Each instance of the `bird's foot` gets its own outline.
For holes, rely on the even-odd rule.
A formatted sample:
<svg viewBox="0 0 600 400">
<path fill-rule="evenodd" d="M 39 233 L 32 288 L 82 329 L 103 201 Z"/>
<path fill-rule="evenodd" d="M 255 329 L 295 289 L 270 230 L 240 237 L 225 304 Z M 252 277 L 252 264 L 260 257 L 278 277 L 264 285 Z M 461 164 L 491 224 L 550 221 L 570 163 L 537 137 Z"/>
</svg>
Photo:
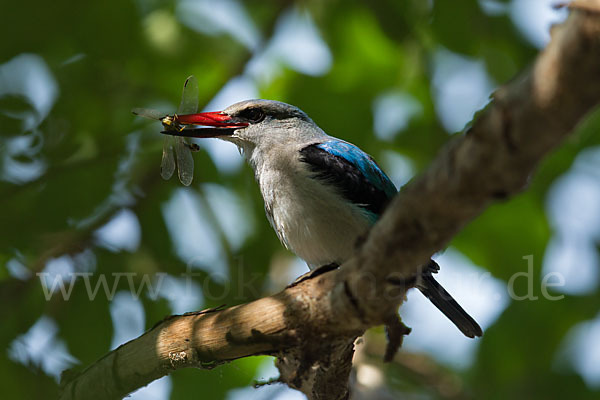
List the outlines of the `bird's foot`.
<svg viewBox="0 0 600 400">
<path fill-rule="evenodd" d="M 438 264 L 433 260 L 429 260 L 428 264 L 425 264 L 419 268 L 420 272 L 416 275 L 408 278 L 395 276 L 390 276 L 385 279 L 389 282 L 394 285 L 401 286 L 408 288 L 416 286 L 422 281 L 422 277 L 426 275 L 430 275 L 438 273 L 440 268 Z"/>
<path fill-rule="evenodd" d="M 320 275 L 338 268 L 339 264 L 335 263 L 331 263 L 326 265 L 321 266 L 302 275 L 297 278 L 290 284 L 286 287 L 289 288 L 295 286 L 304 281 L 310 279 L 312 279 Z"/>
</svg>

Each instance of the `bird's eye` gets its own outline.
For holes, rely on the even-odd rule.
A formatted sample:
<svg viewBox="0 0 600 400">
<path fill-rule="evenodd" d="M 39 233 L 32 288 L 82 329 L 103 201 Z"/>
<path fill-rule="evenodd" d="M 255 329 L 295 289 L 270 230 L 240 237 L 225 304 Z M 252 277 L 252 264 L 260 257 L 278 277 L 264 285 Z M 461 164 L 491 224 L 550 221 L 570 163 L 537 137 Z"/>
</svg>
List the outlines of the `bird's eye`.
<svg viewBox="0 0 600 400">
<path fill-rule="evenodd" d="M 245 110 L 243 110 L 240 114 L 240 116 L 248 120 L 255 122 L 259 122 L 263 120 L 265 116 L 264 112 L 261 110 L 257 108 L 249 108 Z"/>
</svg>

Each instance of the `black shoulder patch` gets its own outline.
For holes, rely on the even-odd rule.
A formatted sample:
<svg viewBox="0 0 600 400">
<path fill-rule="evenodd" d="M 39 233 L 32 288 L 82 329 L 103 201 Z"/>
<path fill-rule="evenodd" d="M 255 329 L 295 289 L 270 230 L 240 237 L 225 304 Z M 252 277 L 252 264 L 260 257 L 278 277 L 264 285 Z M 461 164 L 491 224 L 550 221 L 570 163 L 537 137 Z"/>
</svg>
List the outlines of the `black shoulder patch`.
<svg viewBox="0 0 600 400">
<path fill-rule="evenodd" d="M 312 144 L 300 150 L 300 160 L 308 165 L 310 170 L 315 173 L 314 177 L 324 181 L 328 184 L 335 186 L 346 199 L 371 212 L 377 216 L 381 215 L 391 198 L 387 196 L 383 190 L 379 189 L 368 180 L 359 169 L 350 162 L 344 158 L 330 153 L 318 146 L 318 144 Z"/>
</svg>

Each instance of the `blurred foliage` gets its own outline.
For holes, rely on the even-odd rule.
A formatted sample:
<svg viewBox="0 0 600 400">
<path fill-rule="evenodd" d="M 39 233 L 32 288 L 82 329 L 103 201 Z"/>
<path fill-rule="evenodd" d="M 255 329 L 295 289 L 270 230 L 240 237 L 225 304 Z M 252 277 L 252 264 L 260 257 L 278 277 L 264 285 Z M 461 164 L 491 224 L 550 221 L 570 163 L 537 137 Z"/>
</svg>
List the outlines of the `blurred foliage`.
<svg viewBox="0 0 600 400">
<path fill-rule="evenodd" d="M 90 302 L 83 280 L 77 279 L 69 302 L 55 295 L 47 302 L 35 273 L 43 271 L 49 261 L 63 256 L 87 254 L 92 266 L 75 261 L 76 270 L 107 274 L 127 271 L 142 274 L 166 273 L 177 278 L 186 269 L 186 261 L 180 258 L 164 219 L 164 205 L 181 186 L 177 180 L 162 181 L 158 172 L 162 142 L 157 126 L 131 117 L 131 107 L 161 104 L 176 108 L 185 76 L 194 73 L 200 80 L 200 109 L 232 78 L 243 73 L 252 53 L 228 34 L 209 35 L 192 30 L 177 19 L 178 2 L 153 0 L 88 2 L 57 1 L 46 3 L 23 0 L 4 8 L 3 26 L 5 35 L 0 53 L 0 65 L 24 53 L 39 55 L 57 83 L 58 96 L 48 116 L 35 128 L 28 127 L 23 116 L 35 109 L 30 101 L 0 88 L 0 152 L 4 160 L 0 194 L 0 222 L 4 232 L 0 241 L 0 338 L 4 351 L 0 361 L 0 374 L 5 398 L 53 398 L 57 392 L 57 382 L 32 359 L 18 363 L 8 356 L 16 338 L 26 333 L 41 316 L 51 317 L 57 324 L 56 336 L 83 367 L 109 351 L 114 328 L 107 297 L 100 295 Z M 482 61 L 493 80 L 503 83 L 528 66 L 537 52 L 519 34 L 507 14 L 487 15 L 477 1 L 313 0 L 295 4 L 309 10 L 332 55 L 332 69 L 320 76 L 305 75 L 286 67 L 270 81 L 259 83 L 259 95 L 300 106 L 327 132 L 356 144 L 377 158 L 389 150 L 408 158 L 420 172 L 449 138 L 436 116 L 432 85 L 432 54 L 441 47 Z M 545 300 L 512 302 L 482 339 L 475 363 L 465 371 L 455 371 L 467 397 L 494 399 L 517 398 L 599 398 L 573 370 L 556 368 L 555 356 L 567 331 L 577 323 L 595 317 L 599 293 L 567 297 L 559 303 Z M 541 261 L 551 233 L 544 209 L 547 190 L 583 148 L 598 145 L 599 116 L 595 116 L 570 141 L 543 162 L 528 191 L 507 202 L 492 206 L 456 238 L 452 245 L 503 281 L 523 268 L 523 255 L 534 254 L 537 288 L 541 281 Z M 204 199 L 203 183 L 214 182 L 230 189 L 247 203 L 248 217 L 257 222 L 239 249 L 233 249 L 212 214 L 211 228 L 221 237 L 228 262 L 230 281 L 217 280 L 201 270 L 195 280 L 204 291 L 233 293 L 215 301 L 205 295 L 204 307 L 245 302 L 283 287 L 270 273 L 292 258 L 281 246 L 264 217 L 261 200 L 249 167 L 229 172 L 220 170 L 205 150 L 196 154 L 195 180 L 189 191 Z M 172 399 L 202 398 L 223 399 L 230 389 L 251 385 L 262 358 L 249 358 L 209 371 L 179 371 L 172 375 Z M 373 138 L 373 100 L 387 90 L 400 90 L 416 98 L 423 110 L 390 142 Z M 109 249 L 97 240 L 96 231 L 126 207 L 138 218 L 142 238 L 136 249 Z M 40 159 L 45 167 L 39 176 L 21 181 L 7 178 L 9 142 L 17 137 L 31 138 L 38 152 L 21 156 L 24 163 Z M 276 28 L 278 19 L 293 1 L 242 1 L 266 44 Z M 392 391 L 421 393 L 426 399 L 447 397 L 408 375 L 402 368 L 382 366 L 390 379 Z M 167 301 L 142 295 L 146 329 L 172 311 Z M 20 280 L 7 272 L 8 264 L 15 261 L 27 268 Z M 251 276 L 242 296 L 225 288 Z M 127 289 L 126 281 L 119 281 L 117 290 Z"/>
</svg>

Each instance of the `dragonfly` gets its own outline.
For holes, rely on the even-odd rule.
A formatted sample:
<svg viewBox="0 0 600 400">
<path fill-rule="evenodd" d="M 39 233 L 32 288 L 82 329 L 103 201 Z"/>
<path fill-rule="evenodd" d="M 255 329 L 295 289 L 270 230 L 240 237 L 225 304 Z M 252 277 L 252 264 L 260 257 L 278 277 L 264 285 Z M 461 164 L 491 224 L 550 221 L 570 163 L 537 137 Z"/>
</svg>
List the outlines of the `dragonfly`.
<svg viewBox="0 0 600 400">
<path fill-rule="evenodd" d="M 186 80 L 183 86 L 181 101 L 176 114 L 169 115 L 157 110 L 141 108 L 136 108 L 132 109 L 132 113 L 139 116 L 160 121 L 164 127 L 166 135 L 164 140 L 160 171 L 161 177 L 166 180 L 170 179 L 177 167 L 179 180 L 184 186 L 189 186 L 193 179 L 194 163 L 192 152 L 199 150 L 199 145 L 190 142 L 188 138 L 177 134 L 184 130 L 185 126 L 179 117 L 197 113 L 199 89 L 198 81 L 192 74 Z"/>
</svg>

